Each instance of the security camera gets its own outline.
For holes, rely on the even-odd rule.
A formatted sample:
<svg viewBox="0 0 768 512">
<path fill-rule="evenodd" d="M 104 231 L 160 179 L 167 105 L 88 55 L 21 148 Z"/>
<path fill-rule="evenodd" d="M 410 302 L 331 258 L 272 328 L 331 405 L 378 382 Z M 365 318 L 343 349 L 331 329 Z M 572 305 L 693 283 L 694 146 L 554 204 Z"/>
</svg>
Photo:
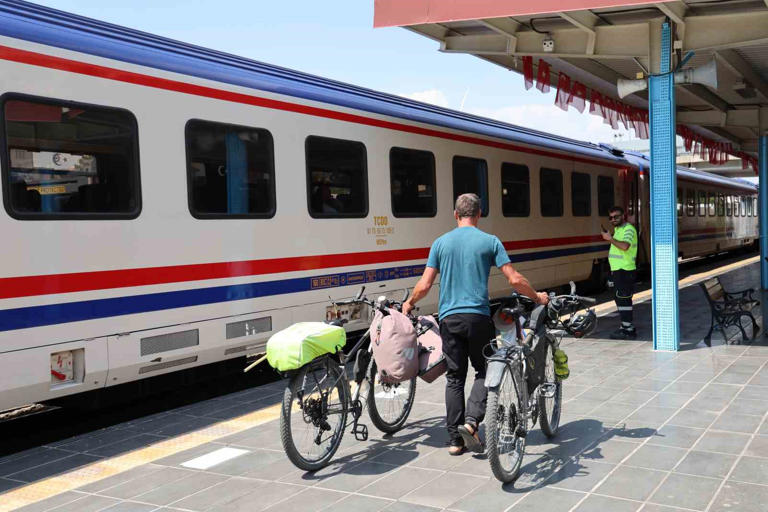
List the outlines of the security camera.
<svg viewBox="0 0 768 512">
<path fill-rule="evenodd" d="M 550 37 L 552 36 L 547 35 L 547 36 L 543 41 L 543 51 L 549 53 L 554 52 L 554 40 Z"/>
</svg>

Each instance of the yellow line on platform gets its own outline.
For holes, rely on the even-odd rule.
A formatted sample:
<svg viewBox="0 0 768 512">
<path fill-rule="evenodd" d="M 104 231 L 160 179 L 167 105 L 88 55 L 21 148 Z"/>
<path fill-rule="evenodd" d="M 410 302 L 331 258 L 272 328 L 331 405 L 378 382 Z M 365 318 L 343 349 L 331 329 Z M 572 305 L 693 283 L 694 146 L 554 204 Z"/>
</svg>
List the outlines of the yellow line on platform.
<svg viewBox="0 0 768 512">
<path fill-rule="evenodd" d="M 281 404 L 276 404 L 230 420 L 223 421 L 200 430 L 153 444 L 126 454 L 91 464 L 64 474 L 49 478 L 0 495 L 0 512 L 7 512 L 112 476 L 159 459 L 172 455 L 273 420 L 279 417 Z"/>
<path fill-rule="evenodd" d="M 694 274 L 678 281 L 678 289 L 682 289 L 689 286 L 696 284 L 714 276 L 718 275 L 759 262 L 759 255 L 754 257 L 732 263 L 728 265 L 697 274 Z M 595 313 L 599 316 L 605 315 L 616 310 L 615 302 L 607 302 L 599 305 L 594 308 Z M 633 295 L 633 303 L 636 304 L 651 299 L 652 295 L 652 289 L 648 289 Z"/>
</svg>

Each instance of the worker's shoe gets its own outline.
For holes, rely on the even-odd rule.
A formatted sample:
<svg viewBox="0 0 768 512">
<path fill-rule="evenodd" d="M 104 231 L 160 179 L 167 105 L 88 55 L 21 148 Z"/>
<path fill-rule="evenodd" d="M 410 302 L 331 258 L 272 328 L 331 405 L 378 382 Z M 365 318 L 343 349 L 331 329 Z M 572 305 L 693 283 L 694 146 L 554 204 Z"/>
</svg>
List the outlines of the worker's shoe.
<svg viewBox="0 0 768 512">
<path fill-rule="evenodd" d="M 555 375 L 558 381 L 564 380 L 568 378 L 570 374 L 568 364 L 568 357 L 566 353 L 560 349 L 555 350 L 553 355 L 555 370 Z"/>
<path fill-rule="evenodd" d="M 464 442 L 464 446 L 469 450 L 476 453 L 483 453 L 484 449 L 483 445 L 479 438 L 476 426 L 468 423 L 458 426 L 458 431 Z"/>
<path fill-rule="evenodd" d="M 462 441 L 458 440 L 454 442 L 451 442 L 448 449 L 451 456 L 456 456 L 460 455 L 464 453 L 466 449 Z"/>
<path fill-rule="evenodd" d="M 633 340 L 637 338 L 636 329 L 632 328 L 633 329 L 627 329 L 621 328 L 610 334 L 610 339 L 623 340 Z"/>
</svg>

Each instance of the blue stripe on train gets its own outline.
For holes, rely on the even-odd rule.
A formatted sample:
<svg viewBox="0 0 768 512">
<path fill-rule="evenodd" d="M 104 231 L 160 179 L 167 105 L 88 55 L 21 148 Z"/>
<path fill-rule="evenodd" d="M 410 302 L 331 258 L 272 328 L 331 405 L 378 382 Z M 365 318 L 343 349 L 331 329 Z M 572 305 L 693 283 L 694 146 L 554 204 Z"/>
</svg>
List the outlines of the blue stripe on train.
<svg viewBox="0 0 768 512">
<path fill-rule="evenodd" d="M 148 312 L 241 300 L 344 286 L 353 286 L 366 283 L 413 277 L 422 274 L 425 265 L 412 265 L 389 268 L 277 280 L 273 281 L 183 290 L 54 304 L 0 310 L 0 332 L 5 331 Z M 579 247 L 511 255 L 511 262 L 531 261 L 607 250 L 608 245 Z"/>
</svg>

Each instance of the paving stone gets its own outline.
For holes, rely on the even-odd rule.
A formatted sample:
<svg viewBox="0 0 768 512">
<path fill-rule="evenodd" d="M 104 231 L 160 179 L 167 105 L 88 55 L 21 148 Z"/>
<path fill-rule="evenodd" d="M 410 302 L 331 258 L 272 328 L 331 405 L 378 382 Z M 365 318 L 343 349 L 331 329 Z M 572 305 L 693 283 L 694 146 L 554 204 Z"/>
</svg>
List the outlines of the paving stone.
<svg viewBox="0 0 768 512">
<path fill-rule="evenodd" d="M 0 458 L 0 476 L 6 476 L 62 459 L 72 456 L 73 452 L 49 448 L 45 448 L 41 450 L 30 451 L 27 455 L 8 459 L 4 461 Z"/>
<path fill-rule="evenodd" d="M 440 508 L 444 508 L 471 492 L 476 488 L 490 481 L 485 477 L 475 477 L 451 473 L 445 473 L 417 488 L 400 498 L 401 501 Z"/>
<path fill-rule="evenodd" d="M 671 474 L 662 484 L 649 501 L 660 504 L 703 511 L 707 506 L 719 488 L 721 480 L 678 474 Z"/>
<path fill-rule="evenodd" d="M 748 447 L 745 453 L 745 455 L 756 457 L 768 458 L 768 436 L 758 435 L 753 438 Z"/>
<path fill-rule="evenodd" d="M 418 487 L 440 476 L 442 473 L 438 471 L 417 468 L 405 467 L 393 472 L 381 479 L 359 490 L 358 493 L 386 498 L 398 499 Z"/>
<path fill-rule="evenodd" d="M 436 512 L 440 510 L 439 508 L 429 507 L 420 505 L 416 505 L 411 503 L 398 502 L 394 502 L 383 510 L 386 512 Z"/>
<path fill-rule="evenodd" d="M 17 512 L 42 512 L 47 511 L 82 498 L 86 495 L 78 492 L 71 492 L 71 491 L 55 495 L 50 497 L 17 509 Z"/>
<path fill-rule="evenodd" d="M 589 417 L 597 419 L 608 419 L 618 421 L 625 419 L 637 409 L 638 405 L 610 402 L 606 402 L 596 408 L 589 413 Z"/>
<path fill-rule="evenodd" d="M 150 512 L 156 509 L 157 507 L 150 505 L 138 503 L 128 502 L 121 502 L 117 504 L 102 510 L 105 512 Z"/>
<path fill-rule="evenodd" d="M 658 445 L 647 444 L 640 447 L 624 464 L 630 466 L 636 466 L 650 469 L 665 470 L 671 470 L 683 457 L 687 453 L 685 449 Z"/>
<path fill-rule="evenodd" d="M 349 495 L 338 502 L 327 507 L 324 510 L 343 512 L 378 512 L 384 509 L 390 505 L 392 501 L 379 498 L 375 498 L 367 496 L 355 495 Z"/>
<path fill-rule="evenodd" d="M 61 506 L 53 509 L 56 512 L 97 512 L 106 509 L 119 503 L 119 500 L 102 496 L 94 495 L 83 495 L 81 498 Z"/>
<path fill-rule="evenodd" d="M 509 508 L 514 502 L 520 500 L 525 493 L 531 489 L 526 486 L 521 484 L 517 481 L 513 484 L 501 485 L 494 477 L 484 484 L 476 488 L 471 492 L 450 505 L 446 508 L 453 511 L 470 512 L 502 512 Z"/>
<path fill-rule="evenodd" d="M 198 472 L 166 484 L 155 486 L 151 491 L 138 495 L 133 498 L 138 501 L 159 505 L 167 505 L 171 503 L 182 499 L 200 490 L 206 489 L 224 481 L 227 477 L 223 475 L 217 475 L 212 473 Z"/>
<path fill-rule="evenodd" d="M 751 484 L 728 481 L 717 495 L 709 512 L 730 512 L 734 511 L 743 512 L 765 512 L 765 504 L 768 503 L 768 486 L 755 485 Z"/>
<path fill-rule="evenodd" d="M 263 510 L 273 512 L 281 511 L 300 512 L 314 512 L 319 511 L 336 503 L 347 495 L 338 491 L 325 490 L 314 488 L 309 488 L 298 493 Z"/>
<path fill-rule="evenodd" d="M 666 475 L 666 473 L 642 468 L 620 466 L 596 490 L 597 493 L 615 497 L 643 501 L 648 498 L 656 487 Z"/>
<path fill-rule="evenodd" d="M 378 463 L 371 461 L 356 465 L 337 475 L 318 483 L 317 487 L 339 491 L 354 492 L 367 485 L 384 476 L 394 468 L 390 465 Z"/>
<path fill-rule="evenodd" d="M 674 469 L 675 472 L 701 476 L 724 478 L 732 467 L 737 458 L 735 455 L 730 455 L 692 450 L 686 456 Z"/>
<path fill-rule="evenodd" d="M 84 466 L 100 460 L 100 458 L 83 454 L 73 454 L 68 457 L 24 470 L 7 476 L 10 479 L 28 482 L 34 482 Z"/>
<path fill-rule="evenodd" d="M 510 512 L 540 512 L 544 510 L 569 510 L 577 504 L 580 500 L 584 498 L 585 494 L 579 492 L 544 487 L 529 493 L 521 500 L 509 509 Z"/>
<path fill-rule="evenodd" d="M 148 479 L 152 474 L 162 469 L 160 465 L 146 464 L 94 482 L 78 488 L 79 491 L 91 493 L 96 493 L 111 487 L 116 486 L 135 479 Z"/>
<path fill-rule="evenodd" d="M 763 458 L 745 457 L 740 458 L 729 478 L 729 479 L 748 483 L 762 484 L 765 485 L 768 480 L 768 459 Z"/>
<path fill-rule="evenodd" d="M 558 471 L 547 481 L 547 485 L 551 485 L 559 488 L 582 491 L 588 492 L 617 466 L 614 464 L 604 463 L 589 459 L 582 458 L 578 460 L 567 464 L 563 468 Z"/>
<path fill-rule="evenodd" d="M 666 392 L 680 393 L 684 394 L 693 395 L 699 392 L 703 387 L 701 382 L 687 382 L 683 380 L 685 376 L 682 376 L 679 380 L 672 383 L 667 387 L 663 390 Z"/>
<path fill-rule="evenodd" d="M 651 391 L 658 392 L 663 390 L 670 385 L 670 381 L 647 378 L 638 381 L 631 385 L 632 388 L 642 390 L 646 390 Z"/>
<path fill-rule="evenodd" d="M 763 416 L 768 410 L 768 401 L 741 399 L 737 398 L 725 409 L 724 414 L 743 414 L 759 416 Z"/>
<path fill-rule="evenodd" d="M 694 448 L 697 450 L 709 451 L 739 455 L 750 439 L 750 435 L 731 432 L 711 431 L 707 431 L 698 441 Z"/>
<path fill-rule="evenodd" d="M 644 390 L 634 389 L 628 389 L 610 399 L 610 402 L 624 403 L 637 405 L 641 405 L 645 403 L 653 397 L 655 393 Z"/>
<path fill-rule="evenodd" d="M 718 416 L 715 412 L 696 409 L 689 406 L 681 410 L 670 419 L 668 423 L 671 425 L 700 428 L 707 428 L 716 420 Z"/>
<path fill-rule="evenodd" d="M 151 478 L 137 478 L 100 491 L 99 494 L 101 494 L 121 499 L 129 499 L 144 493 L 152 491 L 156 487 L 179 480 L 188 476 L 194 472 L 175 468 L 169 468 L 163 467 L 151 474 Z"/>
<path fill-rule="evenodd" d="M 639 502 L 597 495 L 590 495 L 574 509 L 574 512 L 636 512 L 643 504 Z"/>
<path fill-rule="evenodd" d="M 676 408 L 662 407 L 657 407 L 649 405 L 645 405 L 630 416 L 627 420 L 629 422 L 636 422 L 645 423 L 651 426 L 659 426 L 665 422 L 678 412 Z"/>
<path fill-rule="evenodd" d="M 754 416 L 739 414 L 723 414 L 718 419 L 711 427 L 712 429 L 730 431 L 734 432 L 753 433 L 758 427 L 763 419 L 759 416 Z"/>
<path fill-rule="evenodd" d="M 594 447 L 586 451 L 581 455 L 580 459 L 593 459 L 600 462 L 617 463 L 624 459 L 628 454 L 637 448 L 637 444 L 630 442 L 612 438 L 601 442 Z"/>
<path fill-rule="evenodd" d="M 649 401 L 647 405 L 658 407 L 680 408 L 688 402 L 692 398 L 686 394 L 675 393 L 661 392 Z"/>
<path fill-rule="evenodd" d="M 206 489 L 202 490 L 173 503 L 173 506 L 178 508 L 196 511 L 204 511 L 219 505 L 224 505 L 248 494 L 254 493 L 259 488 L 267 484 L 267 481 L 246 478 L 234 477 Z"/>
<path fill-rule="evenodd" d="M 263 510 L 273 505 L 296 495 L 307 487 L 300 486 L 275 482 L 269 482 L 268 484 L 259 486 L 252 492 L 233 500 L 223 504 L 218 504 L 208 510 L 219 512 L 255 512 Z"/>
<path fill-rule="evenodd" d="M 699 438 L 704 433 L 703 429 L 672 425 L 665 425 L 654 434 L 648 443 L 653 444 L 685 448 L 690 448 Z"/>
</svg>

